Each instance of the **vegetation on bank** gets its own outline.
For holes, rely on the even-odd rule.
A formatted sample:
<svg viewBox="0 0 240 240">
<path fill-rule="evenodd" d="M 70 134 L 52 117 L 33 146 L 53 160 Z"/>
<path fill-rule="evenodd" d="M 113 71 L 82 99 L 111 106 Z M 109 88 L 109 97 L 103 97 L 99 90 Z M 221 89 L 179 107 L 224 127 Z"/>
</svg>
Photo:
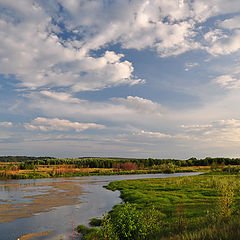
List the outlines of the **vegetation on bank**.
<svg viewBox="0 0 240 240">
<path fill-rule="evenodd" d="M 193 176 L 156 179 L 150 179 L 132 180 L 113 182 L 109 184 L 108 188 L 112 190 L 120 190 L 124 203 L 116 206 L 112 211 L 104 216 L 100 228 L 84 228 L 83 232 L 80 225 L 79 232 L 83 234 L 83 239 L 97 239 L 113 240 L 124 239 L 134 239 L 138 240 L 147 239 L 179 239 L 183 240 L 188 239 L 222 239 L 231 240 L 239 239 L 240 233 L 240 192 L 239 194 L 240 180 L 239 175 L 231 173 L 217 172 L 218 173 Z"/>
<path fill-rule="evenodd" d="M 152 169 L 132 170 L 123 170 L 117 171 L 114 169 L 85 169 L 61 170 L 56 172 L 55 169 L 42 170 L 42 169 L 37 168 L 37 169 L 25 171 L 26 170 L 15 171 L 9 170 L 11 171 L 0 171 L 0 179 L 2 180 L 13 179 L 38 179 L 42 178 L 63 177 L 71 177 L 92 176 L 102 176 L 119 175 L 148 174 L 152 174 L 163 173 L 167 174 L 174 173 L 187 172 L 191 172 L 196 171 L 196 169 L 192 170 L 193 169 L 176 169 L 178 170 L 173 169 L 161 170 L 162 169 L 156 170 Z M 65 167 L 62 168 L 65 169 Z"/>
<path fill-rule="evenodd" d="M 24 167 L 24 163 L 26 163 L 25 167 L 32 164 L 37 165 L 61 165 L 63 164 L 70 165 L 74 164 L 77 167 L 103 168 L 111 168 L 116 167 L 117 169 L 121 165 L 127 162 L 130 163 L 135 163 L 139 167 L 143 166 L 146 167 L 150 167 L 156 165 L 168 164 L 170 163 L 176 166 L 180 166 L 184 167 L 191 166 L 201 166 L 224 165 L 240 165 L 240 158 L 227 158 L 219 157 L 215 158 L 207 157 L 203 159 L 199 159 L 192 157 L 187 160 L 173 159 L 163 159 L 145 158 L 147 159 L 139 158 L 123 158 L 111 157 L 107 158 L 99 157 L 92 157 L 68 158 L 63 159 L 59 158 L 49 157 L 39 157 L 17 156 L 0 156 L 0 162 L 11 163 L 23 163 L 21 167 Z"/>
<path fill-rule="evenodd" d="M 224 171 L 230 172 L 234 171 L 239 173 L 240 168 L 235 166 L 240 166 L 240 159 L 220 158 L 209 158 L 201 159 L 191 158 L 187 160 L 163 159 L 154 159 L 150 158 L 146 159 L 120 158 L 88 158 L 66 159 L 59 159 L 48 157 L 37 157 L 15 156 L 2 156 L 0 159 L 0 179 L 17 179 L 38 178 L 61 177 L 86 176 L 93 175 L 106 175 L 129 174 L 160 173 L 188 172 L 197 171 L 203 171 L 220 169 Z"/>
</svg>

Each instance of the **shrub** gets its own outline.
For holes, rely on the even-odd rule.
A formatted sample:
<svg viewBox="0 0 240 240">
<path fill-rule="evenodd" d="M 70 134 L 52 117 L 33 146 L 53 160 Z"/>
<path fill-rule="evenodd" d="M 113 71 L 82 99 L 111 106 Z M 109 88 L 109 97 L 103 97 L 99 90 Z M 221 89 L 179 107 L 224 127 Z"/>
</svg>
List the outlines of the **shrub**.
<svg viewBox="0 0 240 240">
<path fill-rule="evenodd" d="M 128 203 L 122 204 L 117 207 L 119 209 L 114 209 L 114 211 L 104 217 L 103 226 L 102 230 L 103 232 L 104 239 L 111 240 L 111 239 L 118 240 L 116 239 L 127 240 L 133 240 L 150 239 L 159 228 L 160 224 L 160 213 L 156 211 L 154 207 L 152 209 L 148 209 L 144 211 L 136 209 L 136 205 Z"/>
<path fill-rule="evenodd" d="M 79 225 L 77 228 L 78 233 L 80 233 L 84 235 L 86 234 L 91 230 L 89 228 L 83 225 Z"/>
<path fill-rule="evenodd" d="M 89 223 L 91 226 L 101 226 L 103 221 L 102 219 L 92 218 Z"/>
</svg>

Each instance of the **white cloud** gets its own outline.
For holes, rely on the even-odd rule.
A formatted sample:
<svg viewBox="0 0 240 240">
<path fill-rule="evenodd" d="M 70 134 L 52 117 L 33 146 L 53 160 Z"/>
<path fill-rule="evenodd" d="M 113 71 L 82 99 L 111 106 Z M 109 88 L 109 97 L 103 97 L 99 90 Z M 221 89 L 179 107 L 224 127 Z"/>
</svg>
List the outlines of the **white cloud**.
<svg viewBox="0 0 240 240">
<path fill-rule="evenodd" d="M 210 17 L 211 17 L 223 14 L 234 13 L 238 13 L 240 10 L 239 0 L 231 0 L 231 3 L 230 1 L 220 0 L 208 1 L 210 0 L 199 0 L 197 1 L 193 1 L 192 5 L 193 11 L 193 13 L 195 17 L 195 19 L 198 19 L 198 21 L 203 22 L 209 18 Z"/>
<path fill-rule="evenodd" d="M 55 118 L 52 119 L 39 117 L 35 119 L 30 123 L 25 123 L 24 126 L 27 130 L 31 130 L 50 131 L 68 131 L 73 130 L 77 132 L 80 132 L 90 128 L 99 129 L 104 129 L 105 127 L 104 125 L 93 123 L 88 123 L 72 122 L 68 120 Z"/>
<path fill-rule="evenodd" d="M 45 91 L 40 91 L 40 94 L 47 97 L 54 99 L 61 102 L 74 103 L 80 103 L 84 100 L 81 100 L 77 98 L 73 98 L 71 95 L 71 94 L 64 92 L 54 92 L 43 90 Z"/>
<path fill-rule="evenodd" d="M 0 122 L 0 127 L 9 127 L 13 126 L 12 122 Z"/>
<path fill-rule="evenodd" d="M 226 19 L 224 21 L 220 21 L 218 24 L 219 26 L 223 28 L 232 30 L 233 29 L 240 29 L 240 16 L 238 15 L 232 18 Z"/>
<path fill-rule="evenodd" d="M 181 125 L 181 127 L 187 131 L 201 131 L 212 127 L 212 125 L 210 124 L 197 124 L 193 125 Z"/>
<path fill-rule="evenodd" d="M 21 1 L 25 3 L 27 9 L 21 8 L 5 2 L 1 4 L 13 14 L 10 15 L 7 10 L 4 14 L 9 16 L 0 18 L 0 39 L 1 43 L 0 60 L 0 73 L 5 74 L 14 74 L 17 79 L 21 81 L 21 85 L 30 89 L 36 89 L 42 87 L 69 87 L 74 91 L 93 90 L 97 90 L 122 84 L 127 84 L 134 85 L 143 81 L 140 79 L 136 79 L 133 75 L 134 68 L 129 61 L 121 61 L 123 55 L 108 51 L 99 57 L 90 57 L 88 51 L 92 49 L 82 45 L 90 40 L 86 38 L 83 43 L 75 40 L 64 40 L 57 36 L 54 30 L 57 26 L 52 24 L 52 16 L 47 14 L 54 9 L 49 10 L 30 1 Z M 70 34 L 73 29 L 69 29 Z"/>
<path fill-rule="evenodd" d="M 215 30 L 210 31 L 205 34 L 204 35 L 204 39 L 210 44 L 212 44 L 220 40 L 221 39 L 225 39 L 229 37 L 225 34 L 224 33 L 223 31 L 219 29 L 215 29 Z"/>
<path fill-rule="evenodd" d="M 236 63 L 232 63 L 234 64 L 224 66 L 223 68 L 219 70 L 222 74 L 213 79 L 213 83 L 214 82 L 218 84 L 222 87 L 228 89 L 236 89 L 240 87 L 240 68 L 238 63 L 239 61 L 240 60 L 236 59 Z"/>
<path fill-rule="evenodd" d="M 161 57 L 181 54 L 192 49 L 204 49 L 213 55 L 232 54 L 240 49 L 240 44 L 238 40 L 240 36 L 240 31 L 236 30 L 232 33 L 223 33 L 219 30 L 211 31 L 205 34 L 205 44 L 196 39 L 198 29 L 195 25 L 206 21 L 209 17 L 232 12 L 238 12 L 240 3 L 234 0 L 229 3 L 219 0 L 213 2 L 205 1 L 185 1 L 173 0 L 169 1 L 145 0 L 130 1 L 126 0 L 109 2 L 107 8 L 104 0 L 82 1 L 73 0 L 69 1 L 58 0 L 49 2 L 39 2 L 23 0 L 16 2 L 0 0 L 0 7 L 2 6 L 0 22 L 0 74 L 14 74 L 21 83 L 21 85 L 30 89 L 64 87 L 76 92 L 89 90 L 94 91 L 123 84 L 133 85 L 145 82 L 135 77 L 133 64 L 126 60 L 122 60 L 123 55 L 112 51 L 106 51 L 100 56 L 94 56 L 91 50 L 98 50 L 110 44 L 118 43 L 124 48 L 132 48 L 137 49 L 150 48 L 156 50 Z M 71 37 L 64 39 L 58 34 L 63 30 L 56 24 L 60 22 L 65 26 L 65 30 Z M 230 20 L 226 20 L 220 25 L 225 27 L 237 22 L 238 18 L 236 17 Z M 59 3 L 63 7 L 59 16 Z"/>
<path fill-rule="evenodd" d="M 82 40 L 72 39 L 64 40 L 57 36 L 55 28 L 60 28 L 52 23 L 52 18 L 61 21 L 57 15 L 57 0 L 55 4 L 39 5 L 31 1 L 21 1 L 21 4 L 2 1 L 0 2 L 9 12 L 5 11 L 0 21 L 1 59 L 0 71 L 4 74 L 15 74 L 18 79 L 22 81 L 23 85 L 33 89 L 43 86 L 63 86 L 72 87 L 73 91 L 96 90 L 121 84 L 136 84 L 142 81 L 133 77 L 134 68 L 130 62 L 120 60 L 123 55 L 106 51 L 102 57 L 93 57 L 88 55 L 90 50 L 98 49 L 111 42 L 120 42 L 124 48 L 142 49 L 146 47 L 155 48 L 161 56 L 177 55 L 189 50 L 201 47 L 199 42 L 194 41 L 195 33 L 195 23 L 199 21 L 197 16 L 205 12 L 208 17 L 215 12 L 221 12 L 223 3 L 217 0 L 217 7 L 213 7 L 211 3 L 202 2 L 196 3 L 174 0 L 165 2 L 143 1 L 124 1 L 120 3 L 114 2 L 108 6 L 110 10 L 105 10 L 103 1 L 59 1 L 70 15 L 68 19 L 65 15 L 61 16 L 70 33 L 76 33 L 83 37 Z M 229 39 L 229 44 L 215 43 L 214 50 L 208 49 L 211 54 L 227 54 L 238 50 L 237 39 L 240 35 L 237 33 Z M 220 51 L 221 46 L 224 50 Z"/>
<path fill-rule="evenodd" d="M 146 131 L 142 130 L 138 133 L 141 135 L 147 136 L 149 137 L 164 138 L 172 138 L 172 137 L 171 135 L 159 132 Z"/>
<path fill-rule="evenodd" d="M 213 122 L 209 123 L 211 124 L 200 125 L 184 126 L 185 130 L 190 136 L 194 136 L 197 139 L 201 141 L 205 141 L 212 142 L 213 146 L 216 143 L 223 143 L 223 142 L 227 144 L 233 142 L 239 142 L 240 144 L 240 120 L 236 119 L 229 119 L 225 120 L 220 120 Z"/>
<path fill-rule="evenodd" d="M 69 94 L 65 95 L 65 94 L 58 96 L 59 92 L 54 92 L 46 91 L 39 93 L 37 91 L 27 94 L 23 94 L 29 104 L 21 107 L 26 107 L 25 112 L 30 111 L 30 112 L 35 111 L 49 117 L 60 117 L 64 119 L 73 119 L 88 122 L 93 120 L 91 119 L 96 119 L 99 121 L 104 121 L 111 122 L 111 124 L 135 123 L 141 123 L 148 124 L 151 122 L 158 122 L 166 113 L 164 108 L 159 104 L 150 100 L 139 97 L 130 96 L 127 98 L 113 98 L 103 101 L 96 101 L 84 100 L 74 97 Z"/>
<path fill-rule="evenodd" d="M 240 30 L 236 30 L 230 35 L 223 34 L 219 29 L 219 31 L 215 30 L 215 31 L 207 33 L 205 36 L 206 40 L 207 40 L 211 43 L 210 46 L 207 46 L 206 49 L 209 53 L 215 56 L 220 55 L 227 55 L 236 52 L 240 49 L 240 44 L 239 40 L 240 36 Z M 217 35 L 216 33 L 217 31 Z"/>
<path fill-rule="evenodd" d="M 111 51 L 106 51 L 102 57 L 96 58 L 90 57 L 86 57 L 81 61 L 79 61 L 77 65 L 73 68 L 73 71 L 79 71 L 79 69 L 82 69 L 83 73 L 81 77 L 81 73 L 78 73 L 78 79 L 75 78 L 74 82 L 71 88 L 75 92 L 90 90 L 99 90 L 108 87 L 119 86 L 117 85 L 123 84 L 136 85 L 134 84 L 144 83 L 143 79 L 138 79 L 133 76 L 134 69 L 132 65 L 129 61 L 119 61 L 124 56 L 121 54 L 117 54 Z"/>
<path fill-rule="evenodd" d="M 214 83 L 215 82 L 222 86 L 223 87 L 231 89 L 232 88 L 239 88 L 240 86 L 240 79 L 235 77 L 236 76 L 228 75 L 222 75 L 214 79 Z"/>
<path fill-rule="evenodd" d="M 138 135 L 140 135 L 151 138 L 162 139 L 162 138 L 165 139 L 182 139 L 189 140 L 190 138 L 190 136 L 183 134 L 178 134 L 174 135 L 162 133 L 157 131 L 151 132 L 153 131 L 146 131 L 142 130 L 138 132 Z"/>
<path fill-rule="evenodd" d="M 188 71 L 195 67 L 199 66 L 199 63 L 195 62 L 190 63 L 192 62 L 187 62 L 189 63 L 185 63 L 185 69 L 183 70 Z"/>
<path fill-rule="evenodd" d="M 116 102 L 121 104 L 126 107 L 134 110 L 137 112 L 145 114 L 152 114 L 161 115 L 161 108 L 162 108 L 160 104 L 153 102 L 150 100 L 135 96 L 136 97 L 130 96 L 126 97 L 128 98 L 112 98 L 112 100 Z"/>
</svg>

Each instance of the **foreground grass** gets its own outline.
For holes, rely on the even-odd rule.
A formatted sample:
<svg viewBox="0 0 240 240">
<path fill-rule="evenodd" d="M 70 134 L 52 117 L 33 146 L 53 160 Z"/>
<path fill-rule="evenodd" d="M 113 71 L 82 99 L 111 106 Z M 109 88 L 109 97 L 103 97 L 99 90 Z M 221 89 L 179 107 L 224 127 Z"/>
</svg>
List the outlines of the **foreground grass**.
<svg viewBox="0 0 240 240">
<path fill-rule="evenodd" d="M 108 189 L 121 191 L 121 198 L 128 204 L 121 204 L 115 207 L 104 219 L 101 228 L 97 230 L 90 230 L 91 237 L 88 238 L 88 233 L 85 234 L 84 239 L 199 239 L 239 239 L 240 233 L 240 220 L 239 216 L 240 206 L 240 197 L 239 190 L 240 182 L 239 175 L 219 174 L 182 177 L 159 179 L 147 179 L 113 182 L 109 184 Z"/>
</svg>

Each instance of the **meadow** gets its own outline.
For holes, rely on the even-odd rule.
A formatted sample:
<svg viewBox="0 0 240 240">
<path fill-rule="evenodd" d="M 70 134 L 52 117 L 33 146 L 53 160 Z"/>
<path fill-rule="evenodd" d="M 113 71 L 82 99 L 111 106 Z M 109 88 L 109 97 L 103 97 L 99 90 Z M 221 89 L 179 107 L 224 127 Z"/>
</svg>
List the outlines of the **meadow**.
<svg viewBox="0 0 240 240">
<path fill-rule="evenodd" d="M 81 226 L 77 229 L 83 234 L 83 239 L 163 239 L 183 239 L 181 240 L 190 239 L 219 239 L 234 240 L 239 239 L 240 233 L 240 192 L 239 194 L 240 179 L 238 174 L 223 173 L 219 171 L 206 174 L 195 176 L 167 178 L 161 179 L 149 179 L 133 180 L 114 182 L 110 183 L 107 188 L 113 190 L 120 190 L 123 203 L 117 206 L 109 213 L 104 216 L 100 228 L 88 228 Z"/>
</svg>

